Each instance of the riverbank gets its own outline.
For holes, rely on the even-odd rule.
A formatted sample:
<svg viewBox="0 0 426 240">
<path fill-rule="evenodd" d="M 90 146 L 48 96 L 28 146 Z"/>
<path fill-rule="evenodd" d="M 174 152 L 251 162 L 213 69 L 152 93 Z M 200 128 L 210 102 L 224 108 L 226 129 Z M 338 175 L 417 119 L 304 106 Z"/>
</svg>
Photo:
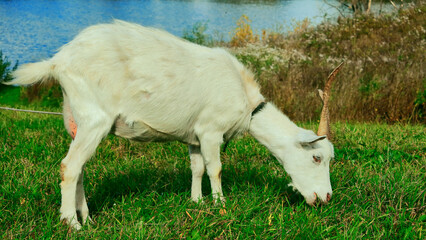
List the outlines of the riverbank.
<svg viewBox="0 0 426 240">
<path fill-rule="evenodd" d="M 424 3 L 391 15 L 374 16 L 370 15 L 362 15 L 352 18 L 339 18 L 337 25 L 326 22 L 313 27 L 306 21 L 296 23 L 292 31 L 284 34 L 265 30 L 257 35 L 251 30 L 249 18 L 243 16 L 238 22 L 230 42 L 215 42 L 204 33 L 206 25 L 198 24 L 191 30 L 184 33 L 184 38 L 197 43 L 225 47 L 254 72 L 262 88 L 262 93 L 279 107 L 292 119 L 299 121 L 316 121 L 320 116 L 321 103 L 316 90 L 323 87 L 325 80 L 332 69 L 341 62 L 345 62 L 343 69 L 338 75 L 333 91 L 330 106 L 332 120 L 349 121 L 420 122 L 425 122 L 426 86 L 425 63 L 424 59 L 425 41 L 426 4 Z M 42 98 L 43 106 L 48 106 L 50 101 L 55 108 L 60 105 L 61 92 L 58 87 L 47 89 L 36 86 L 31 88 L 21 90 L 21 97 L 30 100 Z"/>
</svg>

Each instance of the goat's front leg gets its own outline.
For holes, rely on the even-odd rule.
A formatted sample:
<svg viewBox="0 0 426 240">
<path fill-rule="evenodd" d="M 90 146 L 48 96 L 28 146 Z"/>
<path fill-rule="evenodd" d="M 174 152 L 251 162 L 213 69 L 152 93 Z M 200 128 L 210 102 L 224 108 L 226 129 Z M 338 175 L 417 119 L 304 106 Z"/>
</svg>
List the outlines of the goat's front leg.
<svg viewBox="0 0 426 240">
<path fill-rule="evenodd" d="M 212 190 L 213 197 L 217 204 L 226 202 L 223 196 L 221 180 L 222 170 L 222 165 L 220 159 L 220 146 L 223 140 L 222 141 L 223 136 L 218 134 L 207 134 L 200 137 L 201 149 L 201 153 L 204 159 L 204 161 L 210 181 Z"/>
<path fill-rule="evenodd" d="M 204 161 L 202 155 L 201 156 L 201 151 L 199 146 L 195 146 L 189 145 L 189 151 L 191 163 L 192 177 L 191 198 L 193 201 L 198 202 L 202 202 L 202 177 L 204 173 L 205 169 Z"/>
</svg>

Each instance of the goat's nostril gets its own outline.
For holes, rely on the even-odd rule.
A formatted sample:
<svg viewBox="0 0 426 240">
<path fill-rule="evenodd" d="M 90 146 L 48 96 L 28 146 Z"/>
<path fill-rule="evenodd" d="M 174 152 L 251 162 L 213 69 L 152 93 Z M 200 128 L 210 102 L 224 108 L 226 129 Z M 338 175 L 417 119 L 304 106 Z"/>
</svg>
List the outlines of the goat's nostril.
<svg viewBox="0 0 426 240">
<path fill-rule="evenodd" d="M 328 203 L 331 199 L 331 194 L 329 193 L 328 192 L 326 198 Z"/>
<path fill-rule="evenodd" d="M 315 206 L 317 201 L 316 202 L 317 198 L 317 194 L 315 193 L 314 192 L 314 197 L 311 201 L 307 201 L 307 203 L 311 206 Z"/>
</svg>

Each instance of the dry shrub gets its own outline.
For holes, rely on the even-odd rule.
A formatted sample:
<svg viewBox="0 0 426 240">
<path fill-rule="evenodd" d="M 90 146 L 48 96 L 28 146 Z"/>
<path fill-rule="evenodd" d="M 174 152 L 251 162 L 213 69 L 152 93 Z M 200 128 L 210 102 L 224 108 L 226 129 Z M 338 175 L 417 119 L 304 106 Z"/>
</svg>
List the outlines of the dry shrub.
<svg viewBox="0 0 426 240">
<path fill-rule="evenodd" d="M 292 27 L 293 28 L 289 33 L 290 35 L 294 34 L 297 35 L 305 32 L 311 29 L 310 26 L 310 20 L 307 18 L 306 18 L 301 21 L 295 21 Z"/>
<path fill-rule="evenodd" d="M 61 88 L 57 82 L 53 81 L 49 81 L 41 83 L 37 83 L 28 87 L 21 87 L 21 98 L 27 100 L 28 102 L 39 101 L 41 102 L 43 106 L 57 107 L 61 106 L 62 102 L 62 92 Z"/>
<path fill-rule="evenodd" d="M 265 95 L 294 119 L 303 121 L 318 119 L 321 107 L 321 103 L 317 94 L 317 89 L 323 87 L 327 76 L 340 62 L 345 61 L 345 65 L 339 74 L 333 90 L 331 102 L 331 117 L 336 120 L 380 121 L 395 122 L 402 121 L 425 122 L 425 114 L 426 83 L 424 54 L 425 50 L 425 39 L 426 5 L 422 4 L 402 11 L 395 15 L 381 16 L 362 15 L 352 18 L 340 18 L 338 24 L 323 23 L 314 29 L 307 27 L 301 27 L 289 35 L 280 37 L 274 36 L 270 37 L 254 50 L 249 46 L 235 50 L 237 57 L 256 73 Z M 302 23 L 298 26 L 308 26 Z"/>
<path fill-rule="evenodd" d="M 251 21 L 248 16 L 244 15 L 243 14 L 237 22 L 237 26 L 235 30 L 231 39 L 230 45 L 233 47 L 237 47 L 244 46 L 250 43 L 254 43 L 259 41 L 259 37 L 257 34 L 253 33 L 253 31 L 250 25 Z"/>
</svg>

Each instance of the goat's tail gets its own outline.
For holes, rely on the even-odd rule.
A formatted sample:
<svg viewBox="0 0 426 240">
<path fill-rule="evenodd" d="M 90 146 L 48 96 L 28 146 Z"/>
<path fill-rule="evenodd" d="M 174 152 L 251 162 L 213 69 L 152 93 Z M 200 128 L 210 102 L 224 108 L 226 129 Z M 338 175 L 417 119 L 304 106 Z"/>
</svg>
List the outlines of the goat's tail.
<svg viewBox="0 0 426 240">
<path fill-rule="evenodd" d="M 55 79 L 54 78 L 54 71 L 55 67 L 50 60 L 45 60 L 47 61 L 43 61 L 35 63 L 31 63 L 20 66 L 17 70 L 12 73 L 13 80 L 8 82 L 3 82 L 4 84 L 11 85 L 30 85 L 39 82 L 41 82 Z"/>
</svg>

